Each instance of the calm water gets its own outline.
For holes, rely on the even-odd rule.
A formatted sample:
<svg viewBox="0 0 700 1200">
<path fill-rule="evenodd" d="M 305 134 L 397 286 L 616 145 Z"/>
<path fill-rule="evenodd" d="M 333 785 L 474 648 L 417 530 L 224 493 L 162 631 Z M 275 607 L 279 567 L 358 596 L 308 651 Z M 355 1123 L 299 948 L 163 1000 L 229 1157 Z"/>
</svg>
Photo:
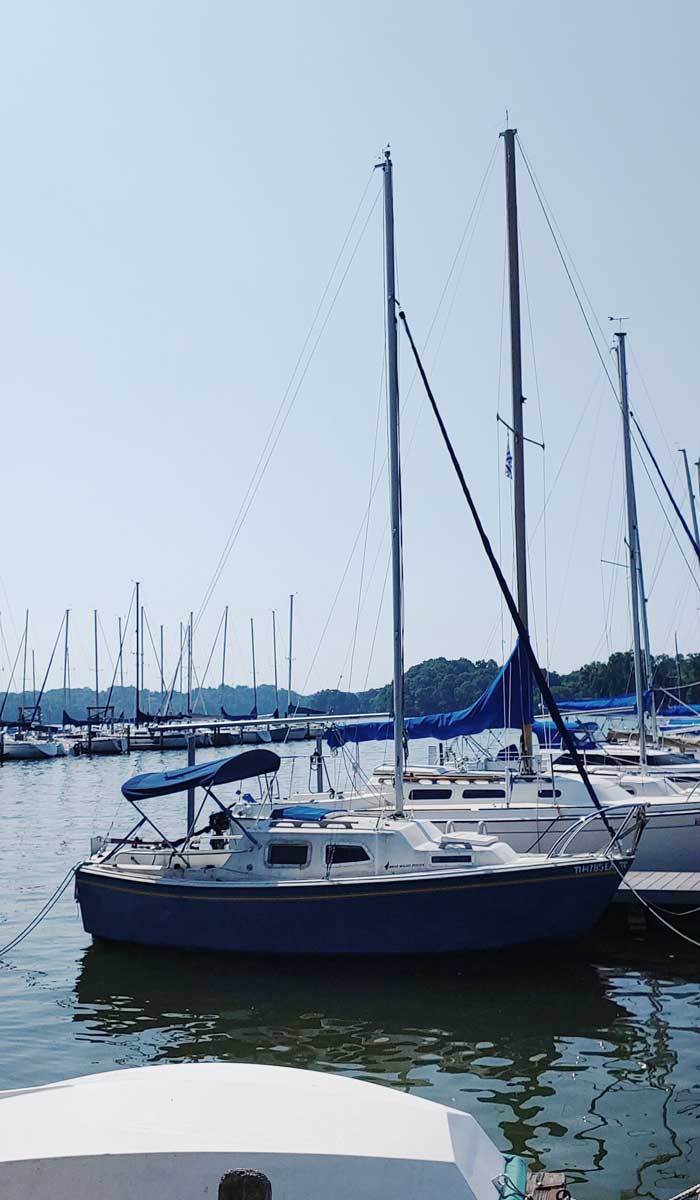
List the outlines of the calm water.
<svg viewBox="0 0 700 1200">
<path fill-rule="evenodd" d="M 83 932 L 70 889 L 48 918 L 0 967 L 0 1088 L 11 1088 L 119 1066 L 186 1060 L 244 1060 L 330 1070 L 386 1084 L 471 1111 L 500 1146 L 522 1154 L 535 1164 L 568 1171 L 579 1197 L 668 1196 L 700 1178 L 700 952 L 668 938 L 600 937 L 574 951 L 370 965 L 247 961 L 93 946 Z M 0 770 L 0 945 L 26 924 L 70 867 L 85 854 L 91 833 L 126 829 L 130 808 L 119 800 L 119 784 L 126 775 L 181 761 L 178 755 L 143 754 L 126 759 L 64 760 L 43 764 L 8 764 Z M 283 773 L 301 788 L 308 780 L 308 749 L 302 745 Z"/>
</svg>

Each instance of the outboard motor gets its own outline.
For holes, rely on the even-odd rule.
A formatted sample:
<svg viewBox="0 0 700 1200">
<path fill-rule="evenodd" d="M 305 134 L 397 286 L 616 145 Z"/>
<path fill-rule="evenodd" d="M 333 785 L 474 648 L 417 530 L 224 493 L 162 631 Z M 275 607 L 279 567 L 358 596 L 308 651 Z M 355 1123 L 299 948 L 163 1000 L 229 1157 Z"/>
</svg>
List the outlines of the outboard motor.
<svg viewBox="0 0 700 1200">
<path fill-rule="evenodd" d="M 232 823 L 230 815 L 227 811 L 217 810 L 210 814 L 208 828 L 213 835 L 210 841 L 212 849 L 224 849 L 224 835 L 230 830 Z"/>
</svg>

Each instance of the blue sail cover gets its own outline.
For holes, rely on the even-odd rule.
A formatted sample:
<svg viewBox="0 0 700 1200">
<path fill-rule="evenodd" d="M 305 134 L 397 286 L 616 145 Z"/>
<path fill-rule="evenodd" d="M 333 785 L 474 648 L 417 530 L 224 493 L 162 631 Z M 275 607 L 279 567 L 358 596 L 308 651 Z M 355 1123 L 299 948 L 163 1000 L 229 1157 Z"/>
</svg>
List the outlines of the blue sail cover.
<svg viewBox="0 0 700 1200">
<path fill-rule="evenodd" d="M 534 722 L 533 731 L 537 736 L 540 746 L 555 749 L 563 748 L 562 738 L 555 724 L 552 720 L 545 718 Z M 589 728 L 585 725 L 568 718 L 564 722 L 569 732 L 575 741 L 577 748 L 583 750 L 596 748 L 597 744 L 593 737 Z"/>
<path fill-rule="evenodd" d="M 636 694 L 627 694 L 593 699 L 557 700 L 557 704 L 561 712 L 593 712 L 601 714 L 609 711 L 617 713 L 636 714 Z M 652 692 L 649 690 L 644 692 L 644 709 L 646 713 L 650 710 Z"/>
<path fill-rule="evenodd" d="M 689 721 L 696 717 L 700 717 L 700 705 L 682 704 L 665 706 L 659 710 L 659 716 L 664 716 L 685 718 Z"/>
<path fill-rule="evenodd" d="M 518 639 L 515 649 L 490 686 L 474 703 L 464 710 L 409 718 L 404 721 L 405 735 L 410 739 L 433 738 L 443 742 L 459 736 L 476 734 L 488 729 L 516 728 L 532 723 L 533 711 L 531 675 L 526 652 Z M 394 736 L 394 720 L 379 721 L 335 726 L 326 731 L 326 740 L 332 749 L 349 742 L 392 741 Z"/>
</svg>

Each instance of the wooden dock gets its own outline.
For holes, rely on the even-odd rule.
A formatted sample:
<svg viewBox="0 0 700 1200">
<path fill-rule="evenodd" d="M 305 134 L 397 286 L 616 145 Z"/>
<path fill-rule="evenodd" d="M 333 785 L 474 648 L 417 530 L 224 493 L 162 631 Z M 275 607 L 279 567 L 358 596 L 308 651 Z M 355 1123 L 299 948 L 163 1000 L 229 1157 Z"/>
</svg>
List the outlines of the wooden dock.
<svg viewBox="0 0 700 1200">
<path fill-rule="evenodd" d="M 638 893 L 647 903 L 668 908 L 688 908 L 697 907 L 700 911 L 700 872 L 653 872 L 632 870 L 628 872 L 614 898 L 614 903 L 630 905 L 637 903 L 633 891 Z"/>
</svg>

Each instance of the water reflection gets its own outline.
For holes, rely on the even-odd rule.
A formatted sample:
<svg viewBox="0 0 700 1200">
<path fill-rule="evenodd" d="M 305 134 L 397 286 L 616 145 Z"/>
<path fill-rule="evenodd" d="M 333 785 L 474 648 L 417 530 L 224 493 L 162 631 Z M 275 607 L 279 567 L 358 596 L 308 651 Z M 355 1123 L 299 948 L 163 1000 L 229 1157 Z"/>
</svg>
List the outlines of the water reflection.
<svg viewBox="0 0 700 1200">
<path fill-rule="evenodd" d="M 583 962 L 568 962 L 565 987 L 553 986 L 548 960 L 515 959 L 509 972 L 494 958 L 464 961 L 406 962 L 391 964 L 269 960 L 227 961 L 215 956 L 189 956 L 96 945 L 85 953 L 77 984 L 74 1020 L 84 1025 L 84 1036 L 138 1044 L 144 1057 L 154 1061 L 208 1058 L 284 1063 L 299 1067 L 329 1069 L 429 1094 L 437 1089 L 440 1099 L 473 1108 L 468 1095 L 497 1108 L 496 1120 L 510 1145 L 521 1153 L 527 1150 L 533 1115 L 547 1110 L 555 1089 L 545 1077 L 560 1066 L 562 1044 L 569 1040 L 595 1040 L 607 1035 L 624 1012 L 608 995 L 598 970 Z M 559 1123 L 549 1120 L 550 1132 L 560 1132 Z"/>
<path fill-rule="evenodd" d="M 471 1111 L 500 1145 L 525 1155 L 533 1165 L 566 1170 L 576 1187 L 592 1195 L 670 1195 L 688 1181 L 699 1115 L 697 1024 L 688 1014 L 698 1010 L 698 984 L 688 981 L 688 964 L 675 966 L 665 953 L 666 972 L 647 974 L 616 962 L 614 953 L 596 966 L 582 954 L 549 954 L 387 963 L 225 959 L 212 955 L 183 955 L 94 944 L 83 955 L 76 984 L 72 1018 L 86 1041 L 112 1044 L 112 1060 L 131 1063 L 211 1059 L 256 1061 L 335 1071 L 400 1087 Z M 620 958 L 629 957 L 629 947 L 623 943 Z"/>
</svg>

